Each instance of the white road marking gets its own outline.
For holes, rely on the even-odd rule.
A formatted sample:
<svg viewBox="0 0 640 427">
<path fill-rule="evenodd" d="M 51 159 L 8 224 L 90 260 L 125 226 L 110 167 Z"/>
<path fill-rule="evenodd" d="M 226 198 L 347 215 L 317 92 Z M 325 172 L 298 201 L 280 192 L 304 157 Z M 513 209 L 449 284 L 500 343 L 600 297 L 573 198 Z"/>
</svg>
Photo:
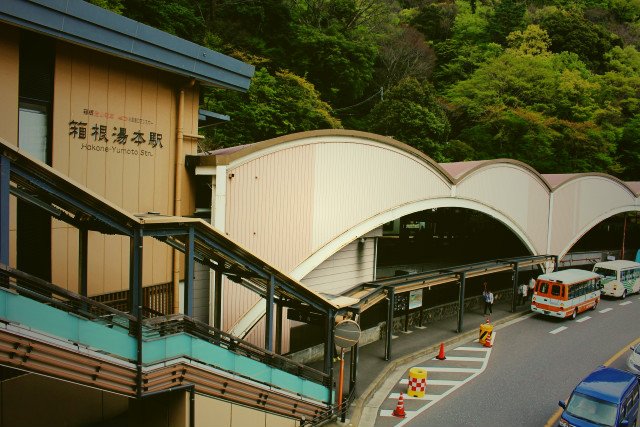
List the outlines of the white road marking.
<svg viewBox="0 0 640 427">
<path fill-rule="evenodd" d="M 457 383 L 457 386 L 452 387 L 442 394 L 439 399 L 432 400 L 428 403 L 416 411 L 407 411 L 407 417 L 394 426 L 396 427 L 400 427 L 404 425 L 420 414 L 425 411 L 440 400 L 448 395 L 464 384 L 470 381 L 477 376 L 481 374 L 485 370 L 491 355 L 492 347 L 487 348 L 487 353 L 480 370 L 474 373 L 464 380 Z M 492 345 L 495 345 L 497 335 L 494 331 L 492 338 Z M 427 380 L 427 384 L 435 385 L 437 381 L 433 380 Z M 381 410 L 379 415 L 383 416 L 383 411 Z M 394 411 L 384 411 L 391 414 Z"/>
<path fill-rule="evenodd" d="M 422 397 L 419 397 L 411 396 L 407 394 L 403 393 L 403 397 L 404 399 L 415 400 L 439 400 L 441 396 L 441 395 L 426 394 Z M 388 398 L 396 400 L 399 398 L 399 393 L 391 393 Z"/>
<path fill-rule="evenodd" d="M 482 352 L 486 352 L 490 349 L 486 347 L 458 347 L 454 349 L 456 350 L 471 351 Z"/>
<path fill-rule="evenodd" d="M 393 416 L 393 410 L 380 410 L 380 416 L 384 416 L 389 417 Z M 415 416 L 417 411 L 405 411 L 407 418 Z"/>
<path fill-rule="evenodd" d="M 482 368 L 466 368 L 446 367 L 420 367 L 420 368 L 425 370 L 428 372 L 442 372 L 469 373 L 473 373 L 477 372 Z"/>
<path fill-rule="evenodd" d="M 627 305 L 632 304 L 632 301 L 627 301 L 623 302 L 618 305 L 623 306 Z"/>
<path fill-rule="evenodd" d="M 607 309 L 599 310 L 599 313 L 604 313 L 614 310 L 611 308 L 605 308 Z"/>
<path fill-rule="evenodd" d="M 565 326 L 563 326 L 549 332 L 551 334 L 556 334 L 565 330 L 569 328 Z"/>
<path fill-rule="evenodd" d="M 451 356 L 446 356 L 446 360 L 453 361 L 463 361 L 476 362 L 480 362 L 484 361 L 484 357 L 471 357 Z"/>
<path fill-rule="evenodd" d="M 466 381 L 464 380 L 433 380 L 427 379 L 427 386 L 432 385 L 458 385 Z M 408 385 L 409 380 L 407 378 L 400 380 L 400 384 L 404 385 Z"/>
<path fill-rule="evenodd" d="M 590 319 L 592 318 L 589 316 L 583 316 L 585 317 L 581 317 L 581 318 L 576 320 L 576 322 L 580 323 Z"/>
</svg>

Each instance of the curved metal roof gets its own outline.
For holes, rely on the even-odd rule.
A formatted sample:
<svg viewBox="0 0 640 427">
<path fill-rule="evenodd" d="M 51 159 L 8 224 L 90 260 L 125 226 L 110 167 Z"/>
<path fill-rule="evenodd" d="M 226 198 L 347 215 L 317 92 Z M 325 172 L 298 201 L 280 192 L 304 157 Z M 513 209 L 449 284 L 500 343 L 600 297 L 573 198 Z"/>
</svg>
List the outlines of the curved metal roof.
<svg viewBox="0 0 640 427">
<path fill-rule="evenodd" d="M 498 159 L 443 163 L 438 163 L 424 153 L 407 144 L 403 143 L 392 138 L 371 133 L 352 130 L 336 129 L 326 129 L 296 133 L 254 143 L 224 148 L 187 157 L 187 165 L 191 167 L 226 165 L 244 157 L 271 147 L 295 141 L 320 137 L 353 137 L 365 139 L 389 145 L 404 151 L 412 155 L 431 166 L 452 184 L 457 184 L 474 172 L 483 168 L 503 164 L 510 164 L 528 171 L 545 185 L 550 192 L 555 190 L 571 180 L 589 177 L 601 177 L 615 182 L 624 187 L 636 197 L 640 196 L 640 182 L 625 182 L 611 175 L 596 172 L 590 173 L 558 174 L 541 174 L 531 166 L 518 160 L 504 158 Z"/>
</svg>

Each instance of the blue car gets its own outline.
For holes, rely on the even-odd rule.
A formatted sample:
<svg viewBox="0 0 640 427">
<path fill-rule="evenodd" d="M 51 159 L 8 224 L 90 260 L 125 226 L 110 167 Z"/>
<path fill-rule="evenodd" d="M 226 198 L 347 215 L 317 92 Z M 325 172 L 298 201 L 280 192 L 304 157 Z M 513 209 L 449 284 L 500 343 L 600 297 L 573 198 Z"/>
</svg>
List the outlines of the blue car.
<svg viewBox="0 0 640 427">
<path fill-rule="evenodd" d="M 578 426 L 590 427 L 601 426 L 635 426 L 637 421 L 639 402 L 639 382 L 637 377 L 629 372 L 607 367 L 600 367 L 583 379 L 576 387 L 567 402 L 560 401 L 559 404 L 564 410 L 557 426 L 563 427 Z"/>
</svg>

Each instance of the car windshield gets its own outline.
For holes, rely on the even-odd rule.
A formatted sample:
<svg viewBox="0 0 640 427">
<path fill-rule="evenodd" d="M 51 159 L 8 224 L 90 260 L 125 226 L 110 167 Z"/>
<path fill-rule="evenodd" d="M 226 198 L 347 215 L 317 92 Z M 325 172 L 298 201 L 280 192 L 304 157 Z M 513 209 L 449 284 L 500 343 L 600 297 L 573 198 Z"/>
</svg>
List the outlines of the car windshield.
<svg viewBox="0 0 640 427">
<path fill-rule="evenodd" d="M 639 344 L 635 347 L 634 351 L 636 354 L 640 355 L 640 344 Z"/>
<path fill-rule="evenodd" d="M 574 393 L 569 401 L 567 405 L 566 412 L 575 417 L 580 418 L 599 425 L 606 426 L 614 426 L 616 418 L 616 405 L 589 397 L 579 393 Z"/>
<path fill-rule="evenodd" d="M 606 268 L 600 267 L 594 267 L 594 272 L 603 276 L 606 278 L 614 278 L 614 280 L 617 276 L 616 272 L 617 271 Z"/>
</svg>

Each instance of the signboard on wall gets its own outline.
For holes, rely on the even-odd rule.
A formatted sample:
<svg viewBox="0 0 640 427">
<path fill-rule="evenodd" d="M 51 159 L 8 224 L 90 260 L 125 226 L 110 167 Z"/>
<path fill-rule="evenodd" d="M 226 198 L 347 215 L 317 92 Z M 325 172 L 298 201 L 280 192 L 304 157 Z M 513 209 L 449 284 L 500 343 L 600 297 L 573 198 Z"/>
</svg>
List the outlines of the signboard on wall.
<svg viewBox="0 0 640 427">
<path fill-rule="evenodd" d="M 422 289 L 418 289 L 420 290 L 416 290 L 410 291 L 409 298 L 409 310 L 410 310 L 417 308 L 422 307 L 422 297 L 423 293 Z"/>
<path fill-rule="evenodd" d="M 308 311 L 303 311 L 291 308 L 288 308 L 287 313 L 287 319 L 310 324 L 316 325 L 320 325 L 324 324 L 325 317 L 319 313 Z"/>
<path fill-rule="evenodd" d="M 93 152 L 112 153 L 126 156 L 153 157 L 161 150 L 165 149 L 163 142 L 163 133 L 157 132 L 154 122 L 145 118 L 122 115 L 90 109 L 84 109 L 79 117 L 72 117 L 69 123 L 69 136 L 72 141 L 76 141 L 82 150 Z M 107 120 L 118 121 L 118 126 L 107 126 Z"/>
</svg>

